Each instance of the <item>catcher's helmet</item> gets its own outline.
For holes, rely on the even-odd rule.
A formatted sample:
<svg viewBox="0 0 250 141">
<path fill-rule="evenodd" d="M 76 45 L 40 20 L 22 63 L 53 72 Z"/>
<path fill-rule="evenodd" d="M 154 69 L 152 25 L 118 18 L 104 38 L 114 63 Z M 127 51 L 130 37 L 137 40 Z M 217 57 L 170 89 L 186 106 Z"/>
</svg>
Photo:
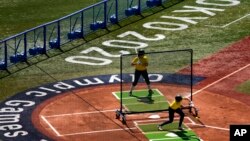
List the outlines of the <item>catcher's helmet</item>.
<svg viewBox="0 0 250 141">
<path fill-rule="evenodd" d="M 146 52 L 142 49 L 139 49 L 138 54 L 139 55 L 144 55 L 145 53 Z"/>
<path fill-rule="evenodd" d="M 183 99 L 181 95 L 176 95 L 175 98 L 176 101 L 179 102 Z"/>
</svg>

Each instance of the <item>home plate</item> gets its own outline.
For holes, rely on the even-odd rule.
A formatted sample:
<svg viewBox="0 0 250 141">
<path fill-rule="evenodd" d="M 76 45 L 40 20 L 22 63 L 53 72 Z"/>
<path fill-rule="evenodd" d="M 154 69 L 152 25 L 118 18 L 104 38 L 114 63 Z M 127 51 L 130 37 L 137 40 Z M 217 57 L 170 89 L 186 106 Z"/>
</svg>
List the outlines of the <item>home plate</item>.
<svg viewBox="0 0 250 141">
<path fill-rule="evenodd" d="M 176 137 L 179 136 L 174 133 L 168 133 L 164 136 L 171 137 Z"/>
<path fill-rule="evenodd" d="M 161 117 L 159 115 L 155 114 L 156 115 L 152 115 L 147 118 L 154 119 L 159 119 Z"/>
</svg>

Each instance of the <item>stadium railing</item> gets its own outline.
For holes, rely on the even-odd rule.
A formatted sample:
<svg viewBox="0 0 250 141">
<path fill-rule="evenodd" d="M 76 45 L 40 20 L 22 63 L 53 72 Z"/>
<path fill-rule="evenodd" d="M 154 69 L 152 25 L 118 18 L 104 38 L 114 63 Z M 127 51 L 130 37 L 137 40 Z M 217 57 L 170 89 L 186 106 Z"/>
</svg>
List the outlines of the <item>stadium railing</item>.
<svg viewBox="0 0 250 141">
<path fill-rule="evenodd" d="M 53 21 L 36 27 L 25 31 L 0 41 L 0 70 L 5 70 L 10 66 L 17 63 L 22 62 L 27 62 L 27 59 L 37 55 L 46 54 L 48 50 L 53 49 L 60 49 L 62 45 L 76 39 L 83 38 L 91 33 L 95 32 L 99 29 L 105 29 L 108 25 L 116 24 L 120 21 L 125 19 L 131 16 L 140 14 L 143 10 L 162 5 L 164 3 L 171 2 L 171 0 L 104 0 L 88 7 L 87 7 L 68 15 Z"/>
</svg>

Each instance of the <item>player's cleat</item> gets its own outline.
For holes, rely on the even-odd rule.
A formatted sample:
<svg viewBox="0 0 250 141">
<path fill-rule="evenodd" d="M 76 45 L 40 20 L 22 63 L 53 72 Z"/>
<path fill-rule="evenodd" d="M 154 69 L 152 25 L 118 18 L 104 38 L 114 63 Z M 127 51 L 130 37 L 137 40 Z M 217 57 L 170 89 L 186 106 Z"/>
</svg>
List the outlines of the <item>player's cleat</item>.
<svg viewBox="0 0 250 141">
<path fill-rule="evenodd" d="M 178 131 L 179 130 L 183 131 L 185 129 L 181 127 L 178 127 Z"/>
<path fill-rule="evenodd" d="M 132 91 L 130 91 L 129 94 L 129 96 L 132 96 Z"/>
<path fill-rule="evenodd" d="M 153 91 L 151 89 L 148 91 L 149 95 L 152 95 L 153 93 Z"/>
<path fill-rule="evenodd" d="M 150 99 L 152 99 L 153 90 L 152 92 L 151 88 L 148 92 L 148 96 L 146 96 Z"/>
<path fill-rule="evenodd" d="M 162 126 L 158 125 L 158 130 L 163 131 Z"/>
</svg>

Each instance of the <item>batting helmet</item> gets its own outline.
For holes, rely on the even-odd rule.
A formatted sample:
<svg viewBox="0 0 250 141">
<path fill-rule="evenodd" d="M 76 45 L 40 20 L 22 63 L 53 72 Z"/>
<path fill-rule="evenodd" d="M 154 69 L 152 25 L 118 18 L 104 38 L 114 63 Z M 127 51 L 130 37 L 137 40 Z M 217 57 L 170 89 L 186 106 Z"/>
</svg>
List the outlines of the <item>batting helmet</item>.
<svg viewBox="0 0 250 141">
<path fill-rule="evenodd" d="M 139 55 L 144 55 L 145 53 L 146 52 L 142 49 L 139 49 L 138 54 Z"/>
<path fill-rule="evenodd" d="M 183 99 L 181 95 L 176 95 L 175 98 L 176 101 L 179 102 Z"/>
</svg>

